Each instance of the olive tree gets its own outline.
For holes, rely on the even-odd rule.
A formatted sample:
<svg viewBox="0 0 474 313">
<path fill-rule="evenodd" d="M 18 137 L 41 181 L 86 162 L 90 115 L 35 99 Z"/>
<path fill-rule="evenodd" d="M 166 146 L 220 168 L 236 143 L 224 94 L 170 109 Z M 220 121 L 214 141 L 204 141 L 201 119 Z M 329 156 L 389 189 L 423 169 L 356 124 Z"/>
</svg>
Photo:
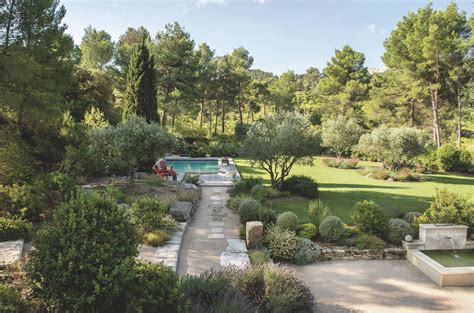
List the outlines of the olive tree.
<svg viewBox="0 0 474 313">
<path fill-rule="evenodd" d="M 285 112 L 281 112 L 275 115 L 266 117 L 262 120 L 255 123 L 251 126 L 243 143 L 242 150 L 242 154 L 250 159 L 252 164 L 257 164 L 265 170 L 270 176 L 272 187 L 279 188 L 280 185 L 289 174 L 295 164 L 313 165 L 314 155 L 319 151 L 320 143 L 320 137 L 313 129 L 308 119 L 297 113 Z"/>
<path fill-rule="evenodd" d="M 103 158 L 108 163 L 120 168 L 124 168 L 130 176 L 130 182 L 133 182 L 134 177 L 139 165 L 148 160 L 153 160 L 174 148 L 175 142 L 174 136 L 156 123 L 147 123 L 145 119 L 134 115 L 115 126 L 110 126 L 92 130 L 91 150 L 96 152 L 97 157 Z"/>
<path fill-rule="evenodd" d="M 362 127 L 358 124 L 356 120 L 352 118 L 346 118 L 342 116 L 339 116 L 335 119 L 328 120 L 322 124 L 322 140 L 323 146 L 331 149 L 336 155 L 339 160 L 344 153 L 349 153 L 353 146 L 357 145 L 359 139 L 363 132 Z"/>
<path fill-rule="evenodd" d="M 422 130 L 408 127 L 392 128 L 382 128 L 375 129 L 370 133 L 361 136 L 358 144 L 355 149 L 357 153 L 369 159 L 374 160 L 382 161 L 385 168 L 392 170 L 408 166 L 412 166 L 415 158 L 426 152 L 432 147 L 433 143 L 428 134 Z"/>
</svg>

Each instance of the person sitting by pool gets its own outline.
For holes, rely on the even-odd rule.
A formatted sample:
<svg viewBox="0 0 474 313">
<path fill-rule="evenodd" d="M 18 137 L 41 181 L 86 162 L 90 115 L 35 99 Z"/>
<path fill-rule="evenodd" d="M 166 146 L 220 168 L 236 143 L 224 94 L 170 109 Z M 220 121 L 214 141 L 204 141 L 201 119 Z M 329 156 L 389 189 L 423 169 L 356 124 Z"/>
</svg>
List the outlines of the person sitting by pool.
<svg viewBox="0 0 474 313">
<path fill-rule="evenodd" d="M 171 166 L 169 171 L 168 172 L 170 176 L 172 176 L 173 181 L 177 181 L 177 174 L 173 168 L 173 166 Z"/>
</svg>

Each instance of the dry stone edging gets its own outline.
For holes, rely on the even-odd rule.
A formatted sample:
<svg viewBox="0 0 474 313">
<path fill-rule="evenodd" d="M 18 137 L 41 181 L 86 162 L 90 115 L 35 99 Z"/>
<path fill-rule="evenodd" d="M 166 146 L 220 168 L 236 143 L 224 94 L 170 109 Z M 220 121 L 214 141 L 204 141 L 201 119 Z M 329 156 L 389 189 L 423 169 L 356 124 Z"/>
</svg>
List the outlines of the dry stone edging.
<svg viewBox="0 0 474 313">
<path fill-rule="evenodd" d="M 9 266 L 17 262 L 21 259 L 23 252 L 24 244 L 24 240 L 17 240 L 13 241 L 0 242 L 0 269 L 4 269 Z"/>
<path fill-rule="evenodd" d="M 350 247 L 333 247 L 331 248 L 323 248 L 321 254 L 320 261 L 324 261 L 357 260 L 395 260 L 406 259 L 406 250 L 402 248 L 386 248 L 382 250 L 378 251 L 368 250 L 360 250 L 356 248 Z"/>
<path fill-rule="evenodd" d="M 177 269 L 178 260 L 183 236 L 189 222 L 182 222 L 178 224 L 177 230 L 173 234 L 167 244 L 161 247 L 153 247 L 146 245 L 139 245 L 139 254 L 138 258 L 142 260 L 148 261 L 152 263 L 162 263 L 166 266 L 171 267 L 175 272 Z"/>
</svg>

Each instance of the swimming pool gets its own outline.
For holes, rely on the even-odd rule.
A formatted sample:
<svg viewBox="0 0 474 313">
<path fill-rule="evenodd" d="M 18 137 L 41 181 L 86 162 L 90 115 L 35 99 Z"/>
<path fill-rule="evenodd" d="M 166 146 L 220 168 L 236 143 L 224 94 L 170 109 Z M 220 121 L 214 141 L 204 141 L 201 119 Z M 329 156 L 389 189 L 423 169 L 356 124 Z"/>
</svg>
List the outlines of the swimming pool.
<svg viewBox="0 0 474 313">
<path fill-rule="evenodd" d="M 178 173 L 210 173 L 217 172 L 219 168 L 219 163 L 218 159 L 185 159 L 181 160 L 171 159 L 166 159 L 166 162 L 169 169 L 172 165 L 174 170 Z"/>
</svg>

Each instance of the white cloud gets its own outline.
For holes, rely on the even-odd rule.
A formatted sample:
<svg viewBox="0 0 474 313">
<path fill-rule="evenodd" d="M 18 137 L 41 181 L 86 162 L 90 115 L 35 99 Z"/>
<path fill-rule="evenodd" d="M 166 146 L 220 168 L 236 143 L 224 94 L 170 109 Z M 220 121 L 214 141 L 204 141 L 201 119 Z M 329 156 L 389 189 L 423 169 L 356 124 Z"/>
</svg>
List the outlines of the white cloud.
<svg viewBox="0 0 474 313">
<path fill-rule="evenodd" d="M 205 6 L 211 4 L 217 4 L 222 5 L 226 3 L 226 0 L 195 0 L 195 2 L 194 2 L 196 6 Z"/>
<path fill-rule="evenodd" d="M 366 29 L 370 32 L 375 32 L 377 27 L 376 26 L 375 24 L 368 24 L 370 25 L 366 25 Z"/>
<path fill-rule="evenodd" d="M 270 0 L 255 0 L 253 1 L 259 4 L 265 4 L 270 2 Z"/>
</svg>

